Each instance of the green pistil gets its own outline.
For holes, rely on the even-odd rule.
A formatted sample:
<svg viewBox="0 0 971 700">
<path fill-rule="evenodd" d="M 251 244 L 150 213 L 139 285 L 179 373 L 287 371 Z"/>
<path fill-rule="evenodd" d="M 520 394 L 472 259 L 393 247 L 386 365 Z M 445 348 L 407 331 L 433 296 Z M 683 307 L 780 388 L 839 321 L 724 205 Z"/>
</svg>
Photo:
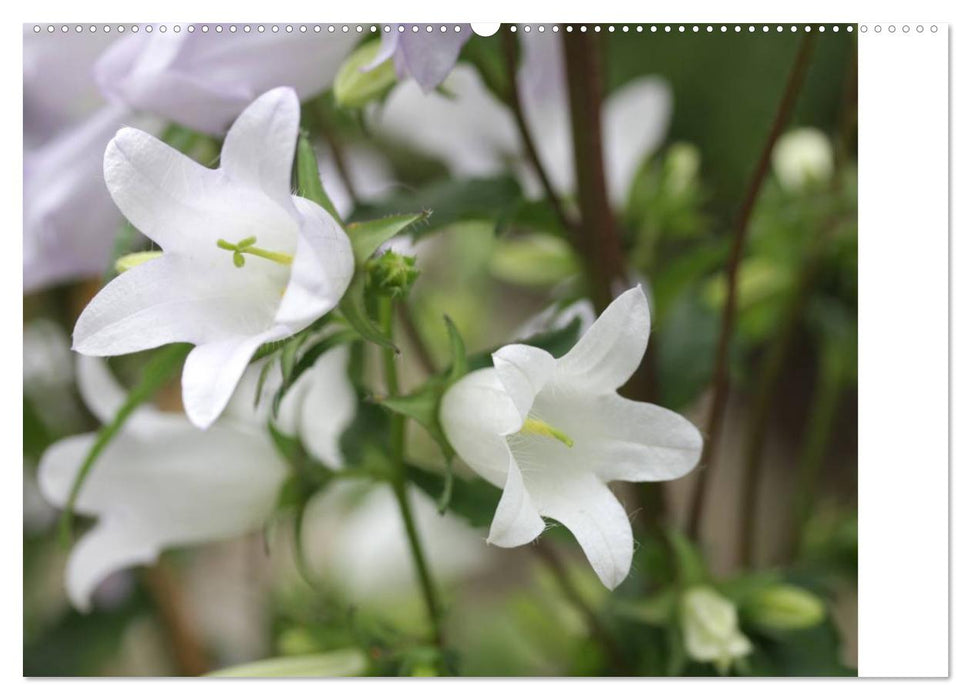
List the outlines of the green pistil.
<svg viewBox="0 0 971 700">
<path fill-rule="evenodd" d="M 540 420 L 531 417 L 526 419 L 520 431 L 521 433 L 539 435 L 553 438 L 559 441 L 568 447 L 573 447 L 574 441 L 563 432 Z"/>
<path fill-rule="evenodd" d="M 273 251 L 266 250 L 255 246 L 257 239 L 255 236 L 245 238 L 235 244 L 229 242 L 223 239 L 218 239 L 216 245 L 221 249 L 229 251 L 233 253 L 233 263 L 238 268 L 244 267 L 245 263 L 245 255 L 251 255 L 275 262 L 282 265 L 289 266 L 293 263 L 293 256 Z"/>
</svg>

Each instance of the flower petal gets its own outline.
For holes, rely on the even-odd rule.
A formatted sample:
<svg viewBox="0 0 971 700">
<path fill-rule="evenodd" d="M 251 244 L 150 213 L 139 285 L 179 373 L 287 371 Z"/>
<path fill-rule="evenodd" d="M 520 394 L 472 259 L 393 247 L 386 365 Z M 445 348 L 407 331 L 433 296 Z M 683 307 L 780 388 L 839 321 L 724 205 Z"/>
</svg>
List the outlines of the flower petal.
<svg viewBox="0 0 971 700">
<path fill-rule="evenodd" d="M 301 329 L 337 306 L 351 280 L 354 270 L 354 258 L 349 238 L 334 219 L 321 206 L 301 197 L 292 197 L 292 202 L 302 218 L 302 222 L 288 284 L 275 318 L 276 323 L 288 325 L 294 332 Z"/>
<path fill-rule="evenodd" d="M 672 90 L 665 80 L 657 77 L 641 77 L 627 83 L 608 97 L 604 104 L 604 121 L 603 130 L 606 177 L 610 200 L 616 207 L 624 204 L 635 174 L 639 167 L 661 144 L 667 131 L 672 111 Z"/>
<path fill-rule="evenodd" d="M 356 411 L 357 397 L 347 372 L 350 355 L 348 346 L 341 345 L 326 352 L 315 362 L 314 366 L 303 374 L 286 394 L 280 406 L 276 425 L 287 434 L 298 435 L 309 452 L 324 464 L 332 468 L 341 468 L 344 464 L 344 458 L 340 448 L 341 437 L 352 421 Z"/>
<path fill-rule="evenodd" d="M 235 121 L 226 136 L 221 154 L 220 167 L 231 180 L 267 195 L 280 206 L 289 212 L 292 207 L 290 183 L 300 117 L 299 99 L 292 88 L 281 87 L 266 92 L 250 104 Z"/>
<path fill-rule="evenodd" d="M 166 250 L 191 250 L 191 243 L 198 243 L 199 237 L 212 236 L 214 203 L 227 198 L 228 181 L 217 171 L 206 168 L 152 136 L 137 129 L 128 127 L 120 129 L 105 150 L 103 166 L 105 182 L 114 202 L 129 221 L 139 230 Z"/>
<path fill-rule="evenodd" d="M 556 361 L 550 353 L 539 348 L 521 344 L 503 346 L 491 356 L 500 381 L 519 412 L 521 419 L 525 421 L 536 396 L 552 377 L 556 367 Z"/>
<path fill-rule="evenodd" d="M 449 74 L 456 63 L 462 47 L 471 36 L 471 25 L 462 25 L 460 32 L 449 31 L 445 33 L 426 34 L 405 32 L 399 36 L 396 57 L 396 66 L 414 78 L 425 92 L 429 92 L 439 85 Z"/>
<path fill-rule="evenodd" d="M 633 537 L 627 513 L 609 488 L 590 473 L 559 473 L 548 470 L 537 470 L 525 473 L 526 487 L 541 514 L 555 519 L 569 529 L 577 540 L 601 581 L 611 590 L 624 580 L 629 572 L 633 554 Z"/>
<path fill-rule="evenodd" d="M 243 278 L 233 279 L 233 273 L 240 272 L 225 260 L 227 273 L 217 278 L 218 268 L 206 269 L 176 254 L 165 254 L 159 258 L 146 262 L 118 276 L 102 289 L 81 313 L 73 333 L 73 348 L 81 354 L 103 356 L 120 355 L 152 348 L 174 342 L 204 343 L 231 334 L 241 335 L 259 332 L 271 322 L 276 308 L 266 308 L 265 295 L 255 294 L 263 288 L 255 282 L 245 291 L 239 288 Z"/>
<path fill-rule="evenodd" d="M 190 352 L 186 360 L 182 377 L 182 395 L 186 413 L 190 421 L 196 426 L 203 429 L 208 428 L 222 412 L 235 390 L 253 354 L 261 344 L 287 337 L 291 332 L 285 327 L 277 326 L 270 330 L 254 336 L 229 338 L 199 345 Z"/>
<path fill-rule="evenodd" d="M 599 394 L 611 392 L 623 385 L 633 374 L 640 364 L 647 346 L 650 329 L 650 314 L 647 298 L 639 285 L 618 296 L 605 310 L 586 333 L 568 353 L 559 360 L 557 367 L 556 382 L 575 389 L 580 389 Z"/>
<path fill-rule="evenodd" d="M 507 476 L 501 497 L 490 528 L 488 543 L 504 547 L 514 547 L 526 544 L 537 538 L 545 528 L 545 524 L 526 489 L 521 471 L 515 460 L 510 452 Z"/>
<path fill-rule="evenodd" d="M 601 426 L 592 449 L 599 452 L 595 470 L 603 481 L 617 480 L 634 482 L 667 480 L 679 478 L 693 469 L 700 458 L 703 442 L 700 432 L 690 421 L 673 411 L 648 403 L 632 401 L 616 395 L 598 396 L 589 407 L 588 419 Z"/>
<path fill-rule="evenodd" d="M 506 484 L 509 461 L 509 449 L 503 436 L 521 427 L 522 420 L 513 402 L 505 390 L 495 369 L 488 368 L 469 373 L 453 385 L 443 396 L 440 411 L 440 420 L 449 442 L 463 460 L 476 472 L 491 483 L 501 488 Z"/>
<path fill-rule="evenodd" d="M 202 433 L 183 420 L 179 435 L 133 436 L 124 432 L 109 444 L 85 482 L 77 503 L 77 511 L 100 518 L 98 526 L 77 544 L 68 567 L 68 588 L 75 605 L 86 610 L 92 590 L 107 574 L 133 564 L 150 561 L 165 547 L 195 543 L 237 535 L 258 527 L 273 510 L 278 488 L 288 472 L 270 443 L 262 435 L 236 431 L 221 425 Z M 96 436 L 90 434 L 59 441 L 43 455 L 39 469 L 39 481 L 44 497 L 56 505 L 64 506 L 83 458 Z"/>
</svg>

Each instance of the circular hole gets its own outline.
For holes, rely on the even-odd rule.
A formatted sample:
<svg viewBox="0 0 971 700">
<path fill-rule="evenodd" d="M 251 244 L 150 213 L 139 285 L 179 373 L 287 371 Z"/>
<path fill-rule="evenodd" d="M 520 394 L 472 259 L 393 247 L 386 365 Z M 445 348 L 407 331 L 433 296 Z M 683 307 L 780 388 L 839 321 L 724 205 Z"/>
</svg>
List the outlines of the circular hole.
<svg viewBox="0 0 971 700">
<path fill-rule="evenodd" d="M 932 25 L 929 30 L 933 33 L 935 33 L 939 30 L 938 29 L 936 25 Z"/>
</svg>

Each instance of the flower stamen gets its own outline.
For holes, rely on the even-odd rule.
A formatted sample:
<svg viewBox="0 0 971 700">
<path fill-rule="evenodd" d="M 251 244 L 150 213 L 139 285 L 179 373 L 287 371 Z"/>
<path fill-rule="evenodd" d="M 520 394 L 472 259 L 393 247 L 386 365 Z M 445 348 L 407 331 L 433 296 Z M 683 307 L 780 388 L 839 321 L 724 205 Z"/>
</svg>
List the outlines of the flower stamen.
<svg viewBox="0 0 971 700">
<path fill-rule="evenodd" d="M 218 248 L 232 252 L 233 263 L 238 268 L 244 267 L 245 263 L 245 255 L 251 255 L 275 262 L 282 265 L 288 266 L 292 265 L 293 260 L 293 256 L 283 253 L 277 252 L 255 247 L 257 239 L 254 235 L 243 239 L 235 244 L 229 242 L 223 239 L 218 239 L 216 243 Z"/>
<path fill-rule="evenodd" d="M 561 431 L 546 423 L 536 418 L 528 417 L 521 428 L 520 433 L 538 435 L 552 438 L 559 441 L 568 447 L 573 447 L 574 442 L 571 438 Z"/>
</svg>

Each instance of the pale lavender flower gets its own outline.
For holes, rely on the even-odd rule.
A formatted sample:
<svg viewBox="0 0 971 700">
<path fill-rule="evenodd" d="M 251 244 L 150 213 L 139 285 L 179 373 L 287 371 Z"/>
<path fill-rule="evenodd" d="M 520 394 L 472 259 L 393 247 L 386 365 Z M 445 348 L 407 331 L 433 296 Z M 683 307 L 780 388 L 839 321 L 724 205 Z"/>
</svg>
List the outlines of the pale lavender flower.
<svg viewBox="0 0 971 700">
<path fill-rule="evenodd" d="M 428 25 L 402 25 L 406 30 L 399 32 L 396 25 L 392 26 L 392 30 L 382 34 L 380 50 L 374 60 L 363 70 L 370 70 L 392 57 L 399 78 L 412 77 L 425 93 L 436 88 L 449 74 L 455 66 L 462 48 L 471 36 L 471 25 L 446 25 L 444 33 L 439 25 L 433 26 L 431 32 L 427 31 Z"/>
</svg>

